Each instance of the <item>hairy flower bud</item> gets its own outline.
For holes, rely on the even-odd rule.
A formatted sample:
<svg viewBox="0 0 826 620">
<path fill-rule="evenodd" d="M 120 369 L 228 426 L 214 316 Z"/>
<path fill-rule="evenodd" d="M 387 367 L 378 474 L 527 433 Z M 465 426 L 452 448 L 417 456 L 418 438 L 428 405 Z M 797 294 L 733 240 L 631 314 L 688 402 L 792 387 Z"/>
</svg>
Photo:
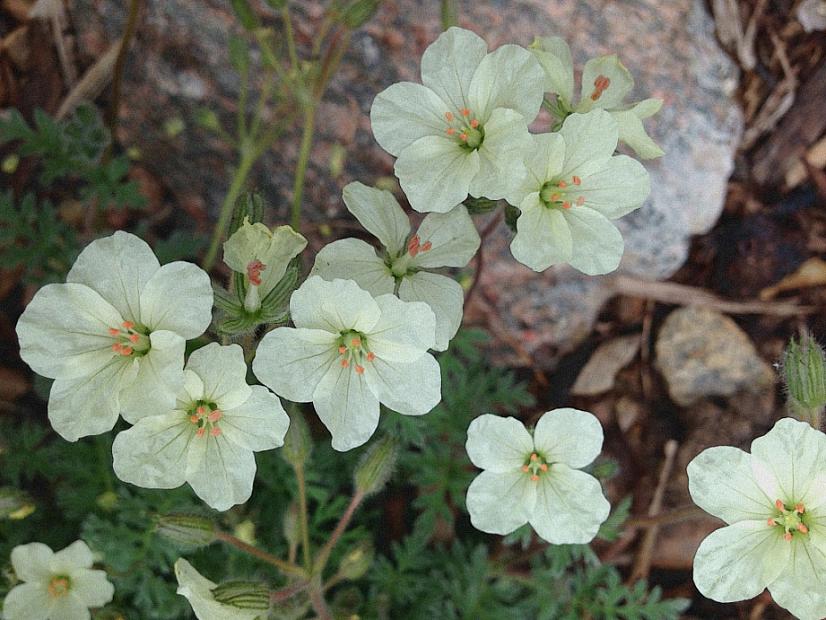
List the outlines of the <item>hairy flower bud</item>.
<svg viewBox="0 0 826 620">
<path fill-rule="evenodd" d="M 232 580 L 218 585 L 211 591 L 215 601 L 238 609 L 267 611 L 270 606 L 270 595 L 268 587 L 264 583 L 238 580 Z"/>
<path fill-rule="evenodd" d="M 290 425 L 285 438 L 284 445 L 281 450 L 282 457 L 289 463 L 295 467 L 303 465 L 309 457 L 312 450 L 312 440 L 309 428 L 301 413 L 295 410 L 290 413 Z"/>
<path fill-rule="evenodd" d="M 468 213 L 472 215 L 487 213 L 495 210 L 499 203 L 498 201 L 482 197 L 476 197 L 468 196 L 463 203 L 467 209 Z"/>
<path fill-rule="evenodd" d="M 196 548 L 209 545 L 215 540 L 215 525 L 210 519 L 199 515 L 182 513 L 172 513 L 158 516 L 156 522 L 156 531 L 159 535 L 184 547 L 191 548 Z"/>
<path fill-rule="evenodd" d="M 24 492 L 11 487 L 2 487 L 0 490 L 0 519 L 22 520 L 34 512 L 36 508 L 30 497 Z"/>
<path fill-rule="evenodd" d="M 808 420 L 817 420 L 821 415 L 826 404 L 826 363 L 823 350 L 810 334 L 804 333 L 799 340 L 792 339 L 784 352 L 782 367 L 783 374 L 788 393 L 788 404 L 792 412 Z"/>
<path fill-rule="evenodd" d="M 357 492 L 366 496 L 379 492 L 387 482 L 393 471 L 397 459 L 398 447 L 395 438 L 386 435 L 372 444 L 365 452 L 355 470 L 354 481 Z"/>
<path fill-rule="evenodd" d="M 374 550 L 372 544 L 369 540 L 365 540 L 357 545 L 347 553 L 342 559 L 337 572 L 343 577 L 352 581 L 361 578 L 369 569 L 373 561 L 374 555 Z"/>
</svg>

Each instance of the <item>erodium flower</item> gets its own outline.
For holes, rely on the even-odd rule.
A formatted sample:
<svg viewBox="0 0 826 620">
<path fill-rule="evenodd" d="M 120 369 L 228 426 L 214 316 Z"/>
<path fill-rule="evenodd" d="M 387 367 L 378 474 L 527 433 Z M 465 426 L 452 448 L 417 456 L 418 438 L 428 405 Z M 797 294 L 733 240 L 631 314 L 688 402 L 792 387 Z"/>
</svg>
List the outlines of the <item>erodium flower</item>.
<svg viewBox="0 0 826 620">
<path fill-rule="evenodd" d="M 508 200 L 519 207 L 521 214 L 517 221 L 517 233 L 511 244 L 512 255 L 520 262 L 537 271 L 542 271 L 555 264 L 566 263 L 589 275 L 605 274 L 616 269 L 623 254 L 624 244 L 621 234 L 611 222 L 641 206 L 650 192 L 650 178 L 644 167 L 634 159 L 624 155 L 613 156 L 617 143 L 617 125 L 606 111 L 596 110 L 585 114 L 573 114 L 567 118 L 559 132 L 531 136 L 534 147 L 526 161 L 528 175 L 518 188 L 510 194 Z"/>
<path fill-rule="evenodd" d="M 390 294 L 374 297 L 350 280 L 336 279 L 330 282 L 311 275 L 292 296 L 290 304 L 294 328 L 281 327 L 269 332 L 260 342 L 253 364 L 253 371 L 259 380 L 281 396 L 294 402 L 312 402 L 320 418 L 331 433 L 333 449 L 344 451 L 364 444 L 374 432 L 379 421 L 380 403 L 401 414 L 419 416 L 427 413 L 441 400 L 441 381 L 439 365 L 427 351 L 434 345 L 435 317 L 429 305 L 419 302 L 405 302 Z"/>
<path fill-rule="evenodd" d="M 391 193 L 354 182 L 344 187 L 343 198 L 348 209 L 368 231 L 377 237 L 384 247 L 380 258 L 372 246 L 363 241 L 351 238 L 339 240 L 327 245 L 317 254 L 311 275 L 318 275 L 327 280 L 338 278 L 351 279 L 374 296 L 398 292 L 398 297 L 404 301 L 421 301 L 428 304 L 435 314 L 436 324 L 435 350 L 444 351 L 458 330 L 462 319 L 464 295 L 462 287 L 452 278 L 428 271 L 439 267 L 465 267 L 480 246 L 480 237 L 463 204 L 444 214 L 430 213 L 423 220 L 417 232 L 411 236 L 409 219 Z"/>
<path fill-rule="evenodd" d="M 161 266 L 149 246 L 136 236 L 120 231 L 111 236 L 94 241 L 82 251 L 69 273 L 65 284 L 51 284 L 39 289 L 16 325 L 22 358 L 36 373 L 54 379 L 48 403 L 48 413 L 51 424 L 59 434 L 69 441 L 111 430 L 120 412 L 129 423 L 172 406 L 181 383 L 185 340 L 200 336 L 210 323 L 213 294 L 208 275 L 194 264 L 175 262 Z"/>
<path fill-rule="evenodd" d="M 11 563 L 17 578 L 24 582 L 10 589 L 3 603 L 3 617 L 7 620 L 90 620 L 89 608 L 101 607 L 112 600 L 115 587 L 107 580 L 106 571 L 92 569 L 94 558 L 85 542 L 79 540 L 56 553 L 43 543 L 31 543 L 15 547 L 11 554 Z"/>
<path fill-rule="evenodd" d="M 563 117 L 572 112 L 584 113 L 594 109 L 603 109 L 611 113 L 619 127 L 619 140 L 626 143 L 644 160 L 663 156 L 663 150 L 647 135 L 641 121 L 656 114 L 662 106 L 663 100 L 652 98 L 633 104 L 625 104 L 624 99 L 633 89 L 634 81 L 629 71 L 619 60 L 616 55 L 603 56 L 589 60 L 583 70 L 580 100 L 577 104 L 573 102 L 574 80 L 574 68 L 570 50 L 566 42 L 558 37 L 537 37 L 530 48 L 539 61 L 545 73 L 545 89 L 557 95 L 557 117 Z"/>
<path fill-rule="evenodd" d="M 291 260 L 307 246 L 307 240 L 289 226 L 280 226 L 272 230 L 261 223 L 251 224 L 246 217 L 243 223 L 224 244 L 224 261 L 231 269 L 244 275 L 246 287 L 245 308 L 248 312 L 255 312 L 260 308 L 261 303 L 284 275 Z"/>
<path fill-rule="evenodd" d="M 372 130 L 377 141 L 384 150 L 397 157 L 395 172 L 413 208 L 421 212 L 447 212 L 464 200 L 468 194 L 496 199 L 504 198 L 512 184 L 525 174 L 521 156 L 529 146 L 527 125 L 535 119 L 542 100 L 544 85 L 542 69 L 532 54 L 517 45 L 504 45 L 488 55 L 486 43 L 471 31 L 451 27 L 424 51 L 421 63 L 422 84 L 403 82 L 394 84 L 376 96 L 371 109 Z"/>
<path fill-rule="evenodd" d="M 468 489 L 466 503 L 473 526 L 484 532 L 505 535 L 529 522 L 540 537 L 553 544 L 587 543 L 592 540 L 609 514 L 610 504 L 603 495 L 599 480 L 579 469 L 591 463 L 600 453 L 604 434 L 598 421 L 591 413 L 569 408 L 561 408 L 544 413 L 531 434 L 518 419 L 487 414 L 475 418 L 469 427 L 466 449 L 472 463 L 485 471 L 475 478 Z"/>
<path fill-rule="evenodd" d="M 753 598 L 767 588 L 776 602 L 803 620 L 818 620 L 826 616 L 826 435 L 803 422 L 785 418 L 777 422 L 770 432 L 752 442 L 750 454 L 730 446 L 713 447 L 705 450 L 688 464 L 689 488 L 693 501 L 704 510 L 726 522 L 727 526 L 713 532 L 701 543 L 694 560 L 694 582 L 704 596 L 720 602 L 730 602 Z"/>
<path fill-rule="evenodd" d="M 257 596 L 252 597 L 246 596 L 234 605 L 216 600 L 215 591 L 221 587 L 202 576 L 187 560 L 181 558 L 176 561 L 174 568 L 179 586 L 177 592 L 188 600 L 198 620 L 254 620 L 259 617 L 266 618 L 269 605 L 265 601 L 265 597 Z M 253 607 L 251 609 L 242 607 Z"/>
<path fill-rule="evenodd" d="M 246 382 L 247 368 L 241 347 L 237 345 L 223 346 L 211 343 L 193 352 L 187 361 L 183 388 L 178 396 L 176 405 L 165 412 L 143 418 L 132 428 L 118 434 L 113 445 L 113 468 L 120 479 L 138 486 L 150 488 L 175 488 L 187 481 L 199 497 L 216 510 L 225 510 L 250 498 L 256 470 L 254 452 L 272 449 L 282 445 L 290 421 L 278 398 L 262 386 L 249 386 Z"/>
</svg>

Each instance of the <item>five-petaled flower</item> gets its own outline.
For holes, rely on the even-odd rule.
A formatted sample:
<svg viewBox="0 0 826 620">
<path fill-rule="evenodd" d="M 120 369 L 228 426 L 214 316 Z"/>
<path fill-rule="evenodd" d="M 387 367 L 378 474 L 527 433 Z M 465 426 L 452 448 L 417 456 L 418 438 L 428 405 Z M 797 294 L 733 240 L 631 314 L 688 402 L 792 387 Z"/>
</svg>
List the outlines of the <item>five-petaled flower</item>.
<svg viewBox="0 0 826 620">
<path fill-rule="evenodd" d="M 594 109 L 603 109 L 611 113 L 619 127 L 619 140 L 627 144 L 644 160 L 663 156 L 663 151 L 646 133 L 641 120 L 658 113 L 663 103 L 661 99 L 650 98 L 634 104 L 624 104 L 623 100 L 633 90 L 634 80 L 627 68 L 620 62 L 616 55 L 603 56 L 589 60 L 584 66 L 579 103 L 573 103 L 574 70 L 571 52 L 566 42 L 558 37 L 537 37 L 530 48 L 537 58 L 545 72 L 545 89 L 557 95 L 557 118 L 563 118 L 572 112 L 584 113 Z"/>
<path fill-rule="evenodd" d="M 280 327 L 268 333 L 259 344 L 252 368 L 256 377 L 279 395 L 294 402 L 312 402 L 320 418 L 330 431 L 334 450 L 345 451 L 364 444 L 374 432 L 378 424 L 381 403 L 400 414 L 421 415 L 428 413 L 441 399 L 441 377 L 438 363 L 427 351 L 434 346 L 435 316 L 429 306 L 421 302 L 405 302 L 390 294 L 374 297 L 350 280 L 336 279 L 330 282 L 312 275 L 291 297 L 290 304 L 294 328 Z"/>
<path fill-rule="evenodd" d="M 245 290 L 244 305 L 247 312 L 255 312 L 261 307 L 261 303 L 284 275 L 291 260 L 307 246 L 307 240 L 289 226 L 280 226 L 271 231 L 268 227 L 261 223 L 250 223 L 246 217 L 243 223 L 224 244 L 224 262 L 234 271 L 243 274 Z"/>
<path fill-rule="evenodd" d="M 254 452 L 276 448 L 282 445 L 290 421 L 278 398 L 262 386 L 249 386 L 246 382 L 247 366 L 240 346 L 211 343 L 192 353 L 187 361 L 183 387 L 174 409 L 141 419 L 135 426 L 118 434 L 113 445 L 113 466 L 116 474 L 124 481 L 147 488 L 175 488 L 187 481 L 199 497 L 216 510 L 225 510 L 250 498 L 256 470 Z"/>
<path fill-rule="evenodd" d="M 213 582 L 202 576 L 187 560 L 181 558 L 176 561 L 174 567 L 176 576 L 179 586 L 176 592 L 188 600 L 198 620 L 252 620 L 267 617 L 268 613 L 266 609 L 245 609 L 216 600 L 214 592 L 218 586 Z"/>
<path fill-rule="evenodd" d="M 751 443 L 751 454 L 730 446 L 711 447 L 702 452 L 688 464 L 689 488 L 693 501 L 704 510 L 725 521 L 728 525 L 713 532 L 701 543 L 694 560 L 694 582 L 703 595 L 720 602 L 729 602 L 754 598 L 767 588 L 776 602 L 803 620 L 818 620 L 826 616 L 826 435 L 803 422 L 785 418 L 777 422 L 771 431 Z"/>
<path fill-rule="evenodd" d="M 598 421 L 591 413 L 569 408 L 561 408 L 544 413 L 531 434 L 518 419 L 487 414 L 475 418 L 469 427 L 466 448 L 472 464 L 485 470 L 475 478 L 468 489 L 466 503 L 473 526 L 484 532 L 505 535 L 529 522 L 540 537 L 553 544 L 587 543 L 592 540 L 609 514 L 610 506 L 597 479 L 579 469 L 588 465 L 599 455 L 603 440 L 603 431 Z"/>
<path fill-rule="evenodd" d="M 408 218 L 391 193 L 355 182 L 344 187 L 343 198 L 348 209 L 368 231 L 375 235 L 384 246 L 383 258 L 376 255 L 376 251 L 366 242 L 352 238 L 339 240 L 327 245 L 317 254 L 311 275 L 318 275 L 328 281 L 336 278 L 351 279 L 374 296 L 397 292 L 403 301 L 421 301 L 427 303 L 434 312 L 436 320 L 435 350 L 444 351 L 462 323 L 464 289 L 453 279 L 427 270 L 442 267 L 465 267 L 480 246 L 480 238 L 465 207 L 461 204 L 446 214 L 431 213 L 424 218 L 417 232 L 412 235 Z"/>
<path fill-rule="evenodd" d="M 49 420 L 56 431 L 68 441 L 111 430 L 121 413 L 129 423 L 173 405 L 177 391 L 183 382 L 184 341 L 201 335 L 210 324 L 213 295 L 208 275 L 194 264 L 175 262 L 161 266 L 149 246 L 135 235 L 118 231 L 111 236 L 94 241 L 82 251 L 69 273 L 65 284 L 49 284 L 38 291 L 16 325 L 22 359 L 38 373 L 54 379 L 48 405 Z"/>
<path fill-rule="evenodd" d="M 518 261 L 537 271 L 542 271 L 555 264 L 566 263 L 589 275 L 605 274 L 617 268 L 625 247 L 620 231 L 610 222 L 642 206 L 650 191 L 649 174 L 640 163 L 625 155 L 613 156 L 617 143 L 617 126 L 609 114 L 601 109 L 585 114 L 573 114 L 566 119 L 559 133 L 532 135 L 534 149 L 526 159 L 528 175 L 518 188 L 509 194 L 508 200 L 522 211 L 517 221 L 517 232 L 511 244 L 511 252 Z"/>
<path fill-rule="evenodd" d="M 370 110 L 373 134 L 381 147 L 397 158 L 395 172 L 413 208 L 421 212 L 446 212 L 462 202 L 468 195 L 497 199 L 504 198 L 512 184 L 524 176 L 523 155 L 529 146 L 527 125 L 533 121 L 538 113 L 543 93 L 543 72 L 533 55 L 517 45 L 504 45 L 488 55 L 485 41 L 472 32 L 454 27 L 444 32 L 424 53 L 421 64 L 422 84 L 403 82 L 392 85 L 377 95 Z"/>
<path fill-rule="evenodd" d="M 3 617 L 9 620 L 88 620 L 90 616 L 89 608 L 101 607 L 112 600 L 115 587 L 107 580 L 106 571 L 92 569 L 94 559 L 91 551 L 85 542 L 78 540 L 62 550 L 55 553 L 46 544 L 34 543 L 17 546 L 11 552 L 11 563 L 17 578 L 23 582 L 10 590 L 3 604 Z"/>
</svg>

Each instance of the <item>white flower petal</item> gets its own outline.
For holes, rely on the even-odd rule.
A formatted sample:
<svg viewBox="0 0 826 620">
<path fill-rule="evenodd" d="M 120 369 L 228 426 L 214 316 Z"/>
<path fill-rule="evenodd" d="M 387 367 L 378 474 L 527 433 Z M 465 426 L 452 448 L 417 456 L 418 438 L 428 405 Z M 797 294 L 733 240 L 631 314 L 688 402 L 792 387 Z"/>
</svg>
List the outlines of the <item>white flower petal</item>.
<svg viewBox="0 0 826 620">
<path fill-rule="evenodd" d="M 408 363 L 396 362 L 387 362 L 379 357 L 365 366 L 364 376 L 370 389 L 386 407 L 403 415 L 423 415 L 431 411 L 441 400 L 441 375 L 438 363 L 433 356 L 426 354 L 416 360 Z"/>
<path fill-rule="evenodd" d="M 313 399 L 314 406 L 319 417 L 332 434 L 332 447 L 339 451 L 346 451 L 364 444 L 373 434 L 378 424 L 380 411 L 378 398 L 370 389 L 363 374 L 357 374 L 352 367 L 344 368 L 336 364 L 331 366 L 317 387 Z"/>
<path fill-rule="evenodd" d="M 57 378 L 52 385 L 48 405 L 48 416 L 51 424 L 55 431 L 68 441 L 75 441 L 81 437 L 103 433 L 112 429 L 117 420 L 120 409 L 118 394 L 122 385 L 129 383 L 137 373 L 138 367 L 135 361 L 115 359 L 94 374 L 70 379 Z"/>
<path fill-rule="evenodd" d="M 17 331 L 21 358 L 37 373 L 50 378 L 73 378 L 93 373 L 108 363 L 115 355 L 110 347 L 116 342 L 108 333 L 108 329 L 114 327 L 119 328 L 123 319 L 115 308 L 89 287 L 79 284 L 49 284 L 39 290 L 25 309 L 17 324 Z"/>
<path fill-rule="evenodd" d="M 613 154 L 616 149 L 618 138 L 618 130 L 616 122 L 610 114 L 602 110 L 595 110 L 586 114 L 574 113 L 567 117 L 559 133 L 563 137 L 565 144 L 565 158 L 560 177 L 566 180 L 575 175 L 585 177 L 602 168 L 605 163 Z"/>
<path fill-rule="evenodd" d="M 558 177 L 562 170 L 565 154 L 565 142 L 559 133 L 530 134 L 530 148 L 525 157 L 526 173 L 521 182 L 515 185 L 506 197 L 509 203 L 518 207 L 530 194 L 540 192 L 546 183 Z"/>
<path fill-rule="evenodd" d="M 465 151 L 457 142 L 442 136 L 425 136 L 408 146 L 399 156 L 395 165 L 395 173 L 412 207 L 419 212 L 447 212 L 463 201 L 467 197 L 470 184 L 480 168 L 478 151 Z"/>
<path fill-rule="evenodd" d="M 749 520 L 766 520 L 775 515 L 774 498 L 767 496 L 755 480 L 752 468 L 753 457 L 740 449 L 728 446 L 719 446 L 704 450 L 688 464 L 689 491 L 695 504 L 707 512 L 722 519 L 730 524 L 738 521 Z"/>
<path fill-rule="evenodd" d="M 633 88 L 634 84 L 633 78 L 627 68 L 619 60 L 615 54 L 591 59 L 586 63 L 583 70 L 580 102 L 576 109 L 580 111 L 586 111 L 593 108 L 611 109 L 620 105 Z M 599 78 L 607 78 L 609 82 L 607 88 L 598 89 L 596 83 Z"/>
<path fill-rule="evenodd" d="M 399 289 L 399 297 L 405 302 L 424 302 L 430 307 L 435 316 L 435 339 L 432 349 L 439 351 L 447 350 L 450 341 L 455 335 L 460 327 L 463 316 L 464 290 L 454 279 L 444 276 L 423 271 L 404 277 L 401 282 Z"/>
<path fill-rule="evenodd" d="M 93 554 L 87 544 L 81 540 L 77 540 L 65 548 L 55 553 L 51 559 L 50 564 L 53 573 L 59 573 L 64 571 L 69 573 L 76 569 L 90 569 L 94 562 Z"/>
<path fill-rule="evenodd" d="M 773 581 L 769 583 L 768 588 L 776 603 L 802 620 L 819 620 L 826 617 L 826 550 L 800 538 L 798 538 L 791 543 L 785 543 L 791 547 L 791 559 L 785 570 Z"/>
<path fill-rule="evenodd" d="M 788 505 L 793 505 L 798 502 L 814 505 L 823 503 L 824 488 L 813 488 L 813 482 L 819 479 L 814 474 L 826 470 L 826 435 L 814 429 L 807 423 L 788 418 L 783 418 L 777 422 L 771 431 L 752 442 L 751 451 L 754 460 L 764 465 L 773 476 L 781 494 L 778 498 Z"/>
<path fill-rule="evenodd" d="M 610 158 L 603 167 L 594 173 L 583 178 L 577 193 L 585 198 L 584 206 L 589 207 L 610 219 L 616 219 L 642 206 L 650 193 L 650 177 L 644 166 L 637 161 L 625 155 Z"/>
<path fill-rule="evenodd" d="M 541 538 L 553 544 L 582 544 L 590 542 L 596 535 L 600 526 L 608 517 L 610 510 L 610 504 L 604 496 L 599 481 L 590 475 L 561 463 L 551 464 L 549 471 L 541 475 L 537 485 L 537 501 L 529 522 Z"/>
<path fill-rule="evenodd" d="M 104 606 L 112 600 L 115 590 L 113 585 L 108 581 L 106 572 L 102 570 L 81 570 L 71 576 L 71 592 L 76 596 L 88 607 L 92 608 Z"/>
<path fill-rule="evenodd" d="M 141 295 L 141 314 L 138 320 L 152 330 L 167 330 L 176 332 L 186 339 L 196 338 L 205 332 L 212 319 L 213 292 L 209 277 L 205 271 L 190 263 L 178 261 L 162 266 L 145 285 Z"/>
<path fill-rule="evenodd" d="M 531 123 L 536 118 L 542 101 L 544 89 L 544 72 L 534 55 L 518 45 L 503 45 L 482 59 L 470 83 L 468 99 L 472 113 L 484 123 L 497 108 L 507 108 L 520 114 L 526 123 Z"/>
<path fill-rule="evenodd" d="M 91 616 L 89 610 L 83 602 L 71 592 L 65 596 L 52 601 L 50 616 L 51 619 L 70 620 L 90 620 Z"/>
<path fill-rule="evenodd" d="M 195 437 L 191 443 L 186 465 L 186 479 L 199 497 L 215 510 L 224 511 L 235 505 L 246 502 L 251 495 L 256 471 L 256 465 L 253 452 L 232 442 L 223 436 L 214 437 L 207 433 L 201 438 Z"/>
<path fill-rule="evenodd" d="M 359 182 L 353 182 L 345 186 L 342 195 L 343 200 L 348 209 L 365 229 L 376 237 L 387 249 L 392 254 L 397 254 L 404 248 L 407 237 L 410 231 L 409 219 L 393 195 L 388 191 L 366 186 Z"/>
<path fill-rule="evenodd" d="M 183 411 L 175 411 L 167 414 L 151 416 L 142 419 L 131 428 L 118 434 L 115 438 L 112 449 L 114 471 L 121 480 L 146 488 L 175 488 L 186 482 L 186 471 L 187 455 L 196 430 Z"/>
<path fill-rule="evenodd" d="M 427 304 L 420 302 L 405 302 L 392 295 L 382 295 L 375 299 L 381 310 L 380 319 L 367 334 L 367 346 L 380 360 L 392 362 L 412 362 L 422 357 L 428 349 L 433 348 L 435 337 L 435 315 Z"/>
<path fill-rule="evenodd" d="M 493 534 L 507 535 L 526 523 L 533 511 L 536 500 L 536 485 L 523 472 L 509 473 L 497 473 L 490 471 L 484 471 L 471 482 L 467 492 L 466 505 L 473 526 L 481 531 Z"/>
<path fill-rule="evenodd" d="M 643 159 L 651 159 L 662 156 L 664 152 L 646 132 L 641 119 L 646 117 L 640 115 L 644 113 L 649 117 L 648 111 L 651 106 L 648 102 L 659 102 L 652 114 L 656 112 L 662 104 L 662 100 L 656 99 L 648 99 L 628 110 L 612 111 L 611 113 L 618 125 L 619 139 L 633 149 L 637 156 Z"/>
<path fill-rule="evenodd" d="M 265 388 L 261 386 L 252 386 L 251 396 L 241 405 L 231 409 L 225 410 L 219 424 L 224 436 L 230 441 L 246 449 L 253 451 L 267 450 L 279 447 L 284 444 L 284 437 L 288 429 L 290 421 L 279 399 Z"/>
<path fill-rule="evenodd" d="M 576 206 L 570 209 L 564 210 L 562 214 L 570 230 L 572 241 L 572 255 L 569 261 L 570 265 L 588 275 L 599 275 L 612 272 L 618 267 L 624 251 L 624 242 L 618 229 L 605 217 L 594 210 L 584 206 Z"/>
<path fill-rule="evenodd" d="M 141 315 L 141 293 L 146 284 L 161 266 L 147 243 L 136 236 L 122 231 L 117 231 L 113 235 L 93 241 L 81 252 L 67 276 L 67 282 L 83 284 L 95 290 L 119 312 L 124 319 L 137 322 Z"/>
<path fill-rule="evenodd" d="M 243 349 L 237 344 L 223 346 L 216 343 L 211 343 L 191 353 L 187 363 L 187 369 L 196 373 L 204 383 L 204 400 L 216 403 L 220 410 L 231 409 L 241 405 L 250 397 L 251 389 L 246 383 L 247 367 L 244 357 Z"/>
<path fill-rule="evenodd" d="M 46 588 L 46 584 L 34 582 L 19 584 L 10 590 L 3 603 L 3 617 L 7 620 L 48 620 L 51 607 L 51 599 Z"/>
<path fill-rule="evenodd" d="M 403 150 L 424 136 L 442 135 L 447 127 L 444 115 L 449 106 L 444 102 L 430 89 L 425 86 L 410 82 L 401 82 L 392 85 L 377 95 L 373 101 L 370 113 L 371 125 L 374 136 L 379 145 L 390 154 L 398 157 Z"/>
<path fill-rule="evenodd" d="M 749 599 L 758 595 L 786 569 L 789 563 L 791 545 L 784 540 L 778 528 L 769 526 L 764 520 L 757 521 L 749 520 L 738 522 L 716 530 L 702 541 L 694 558 L 693 577 L 698 590 L 706 597 L 719 602 L 730 602 Z"/>
<path fill-rule="evenodd" d="M 570 228 L 560 210 L 555 208 L 548 208 L 540 202 L 539 193 L 532 193 L 519 206 L 522 212 L 517 221 L 517 232 L 510 246 L 514 259 L 538 272 L 543 271 L 552 265 L 571 261 L 573 244 Z"/>
<path fill-rule="evenodd" d="M 466 450 L 472 463 L 480 468 L 498 473 L 518 471 L 527 461 L 534 449 L 533 439 L 520 421 L 512 417 L 503 417 L 490 414 L 484 414 L 472 420 L 467 432 Z"/>
<path fill-rule="evenodd" d="M 566 104 L 570 105 L 573 97 L 574 81 L 574 68 L 570 49 L 566 41 L 560 37 L 536 37 L 534 43 L 530 46 L 530 50 L 537 58 L 545 73 L 546 80 L 545 89 L 549 92 L 559 95 Z"/>
<path fill-rule="evenodd" d="M 332 242 L 321 249 L 316 256 L 314 265 L 310 273 L 329 281 L 336 279 L 351 279 L 361 288 L 375 296 L 378 295 L 392 293 L 394 289 L 394 279 L 387 265 L 377 256 L 374 248 L 362 240 L 351 238 L 347 238 Z"/>
<path fill-rule="evenodd" d="M 414 267 L 434 268 L 441 267 L 465 267 L 479 248 L 481 241 L 475 226 L 464 205 L 460 205 L 446 213 L 431 213 L 424 218 L 417 232 L 420 240 L 420 247 L 429 241 L 431 245 L 430 249 L 418 253 L 409 264 Z"/>
<path fill-rule="evenodd" d="M 179 334 L 169 331 L 153 331 L 150 335 L 151 348 L 145 356 L 137 358 L 137 374 L 120 392 L 120 400 L 121 414 L 129 423 L 133 424 L 143 417 L 165 413 L 174 408 L 177 396 L 183 387 L 183 370 L 185 341 Z"/>
<path fill-rule="evenodd" d="M 421 71 L 422 83 L 434 92 L 445 102 L 451 105 L 442 112 L 450 111 L 455 112 L 468 105 L 468 94 L 471 82 L 478 67 L 487 53 L 487 45 L 483 39 L 471 31 L 455 27 L 451 27 L 440 35 L 425 51 L 421 60 Z"/>
<path fill-rule="evenodd" d="M 603 431 L 601 425 L 595 416 L 588 412 L 571 408 L 558 408 L 543 414 L 533 432 L 534 447 L 551 463 L 563 463 L 572 468 L 582 468 L 594 461 L 601 451 L 603 440 Z"/>
<path fill-rule="evenodd" d="M 484 140 L 478 150 L 480 166 L 469 187 L 469 193 L 476 197 L 482 196 L 492 199 L 500 199 L 511 194 L 522 182 L 527 173 L 524 163 L 525 158 L 532 143 L 530 139 L 524 117 L 515 111 L 504 108 L 496 108 L 484 126 L 485 132 Z"/>
<path fill-rule="evenodd" d="M 176 593 L 187 598 L 198 620 L 254 620 L 260 615 L 260 611 L 254 610 L 244 610 L 216 602 L 211 591 L 217 584 L 201 576 L 185 559 L 181 558 L 176 561 L 174 568 L 179 586 Z"/>
<path fill-rule="evenodd" d="M 23 581 L 39 581 L 47 578 L 50 573 L 50 563 L 55 553 L 46 544 L 35 542 L 14 547 L 11 553 L 11 563 L 15 573 L 18 578 Z"/>
<path fill-rule="evenodd" d="M 186 408 L 192 402 L 203 399 L 204 393 L 204 386 L 203 382 L 199 376 L 189 369 L 184 369 L 184 379 L 183 392 L 177 401 L 179 406 L 177 408 L 181 409 Z"/>
<path fill-rule="evenodd" d="M 324 330 L 281 327 L 267 333 L 258 345 L 252 367 L 256 377 L 277 394 L 293 402 L 310 402 L 317 386 L 331 365 L 336 362 L 338 355 L 335 344 L 338 334 L 332 334 Z"/>
<path fill-rule="evenodd" d="M 290 302 L 292 320 L 297 328 L 321 329 L 338 335 L 342 331 L 353 330 L 363 332 L 369 332 L 379 319 L 380 311 L 372 296 L 351 280 L 337 279 L 329 282 L 317 276 L 311 276 L 293 293 Z"/>
</svg>

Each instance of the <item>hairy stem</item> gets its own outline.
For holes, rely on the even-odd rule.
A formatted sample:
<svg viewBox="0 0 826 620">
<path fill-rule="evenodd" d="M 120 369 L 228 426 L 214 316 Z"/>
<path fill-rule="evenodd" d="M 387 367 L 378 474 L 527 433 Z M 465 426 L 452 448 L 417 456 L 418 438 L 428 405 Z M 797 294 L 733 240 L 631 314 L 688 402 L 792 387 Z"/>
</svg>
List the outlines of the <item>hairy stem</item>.
<svg viewBox="0 0 826 620">
<path fill-rule="evenodd" d="M 329 559 L 331 553 L 341 536 L 345 531 L 358 507 L 364 498 L 364 494 L 357 491 L 353 496 L 348 506 L 336 526 L 330 537 L 317 556 L 313 569 L 313 574 L 320 575 Z"/>
<path fill-rule="evenodd" d="M 232 546 L 260 560 L 276 567 L 284 573 L 288 575 L 306 578 L 307 574 L 303 569 L 279 558 L 263 550 L 248 544 L 236 537 L 226 532 L 218 531 L 215 534 L 216 539 Z"/>
<path fill-rule="evenodd" d="M 294 465 L 298 490 L 299 500 L 299 518 L 302 541 L 303 555 L 305 567 L 308 571 L 312 568 L 312 558 L 309 537 L 309 531 L 305 477 L 303 465 Z"/>
<path fill-rule="evenodd" d="M 295 176 L 293 191 L 293 196 L 291 216 L 291 224 L 294 230 L 300 231 L 301 211 L 305 176 L 309 159 L 312 143 L 314 130 L 317 102 L 313 101 L 307 104 L 304 113 L 304 124 L 302 138 Z"/>
</svg>

